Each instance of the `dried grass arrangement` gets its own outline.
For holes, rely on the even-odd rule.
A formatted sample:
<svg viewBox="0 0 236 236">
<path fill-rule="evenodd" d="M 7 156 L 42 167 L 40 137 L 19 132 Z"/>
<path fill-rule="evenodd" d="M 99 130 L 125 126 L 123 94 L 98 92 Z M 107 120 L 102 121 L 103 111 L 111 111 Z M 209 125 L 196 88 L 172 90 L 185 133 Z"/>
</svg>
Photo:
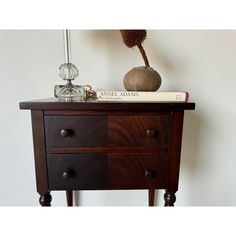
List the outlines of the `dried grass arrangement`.
<svg viewBox="0 0 236 236">
<path fill-rule="evenodd" d="M 147 35 L 147 34 L 146 30 L 120 30 L 121 36 L 122 34 L 123 41 L 127 47 L 132 48 L 135 46 L 137 46 L 139 49 L 143 59 L 146 67 L 150 67 L 148 59 L 146 55 L 146 53 L 142 45 L 143 41 L 146 39 Z"/>
</svg>

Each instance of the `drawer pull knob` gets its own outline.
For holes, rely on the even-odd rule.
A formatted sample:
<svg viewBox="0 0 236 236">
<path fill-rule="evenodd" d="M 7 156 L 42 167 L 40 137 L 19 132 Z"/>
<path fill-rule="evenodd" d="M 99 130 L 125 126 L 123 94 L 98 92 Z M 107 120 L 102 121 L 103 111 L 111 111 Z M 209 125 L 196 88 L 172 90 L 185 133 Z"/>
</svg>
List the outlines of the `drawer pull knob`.
<svg viewBox="0 0 236 236">
<path fill-rule="evenodd" d="M 73 171 L 69 169 L 70 170 L 65 171 L 62 176 L 64 180 L 65 179 L 69 179 L 73 177 Z"/>
<path fill-rule="evenodd" d="M 155 171 L 151 170 L 145 170 L 145 177 L 147 178 L 151 178 L 155 177 Z"/>
<path fill-rule="evenodd" d="M 72 133 L 72 131 L 68 129 L 62 129 L 61 132 L 60 132 L 62 137 L 67 137 L 71 135 Z"/>
<path fill-rule="evenodd" d="M 146 132 L 147 136 L 150 137 L 154 137 L 156 134 L 156 130 L 154 129 L 148 129 Z"/>
</svg>

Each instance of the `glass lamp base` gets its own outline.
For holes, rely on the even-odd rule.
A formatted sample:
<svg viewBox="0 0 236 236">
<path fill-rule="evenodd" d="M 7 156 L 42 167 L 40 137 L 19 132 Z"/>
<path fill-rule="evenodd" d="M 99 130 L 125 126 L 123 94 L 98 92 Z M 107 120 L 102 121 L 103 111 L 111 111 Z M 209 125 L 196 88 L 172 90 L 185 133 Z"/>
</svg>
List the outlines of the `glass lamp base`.
<svg viewBox="0 0 236 236">
<path fill-rule="evenodd" d="M 67 85 L 55 85 L 54 90 L 54 96 L 60 100 L 61 101 L 71 102 L 72 101 L 84 101 L 86 97 L 86 94 L 83 86 L 79 85 L 74 85 L 70 83 L 65 84 Z"/>
</svg>

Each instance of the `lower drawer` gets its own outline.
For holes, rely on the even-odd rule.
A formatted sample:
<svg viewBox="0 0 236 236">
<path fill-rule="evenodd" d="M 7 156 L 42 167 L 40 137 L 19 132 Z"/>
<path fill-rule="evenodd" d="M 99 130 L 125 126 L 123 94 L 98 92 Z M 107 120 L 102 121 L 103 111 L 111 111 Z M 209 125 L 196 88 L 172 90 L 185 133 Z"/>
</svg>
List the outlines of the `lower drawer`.
<svg viewBox="0 0 236 236">
<path fill-rule="evenodd" d="M 107 169 L 107 163 L 105 154 L 50 154 L 47 156 L 48 168 L 49 190 L 87 190 L 106 189 L 107 187 L 107 175 L 106 177 Z"/>
<path fill-rule="evenodd" d="M 168 171 L 168 159 L 167 155 L 145 154 L 109 154 L 108 169 L 108 183 L 109 189 L 150 189 L 148 188 L 159 189 L 166 187 Z"/>
<path fill-rule="evenodd" d="M 49 190 L 92 190 L 115 189 L 147 189 L 152 188 L 156 189 L 165 188 L 166 186 L 168 171 L 168 159 L 167 155 L 146 154 L 51 154 L 47 155 L 48 163 Z"/>
</svg>

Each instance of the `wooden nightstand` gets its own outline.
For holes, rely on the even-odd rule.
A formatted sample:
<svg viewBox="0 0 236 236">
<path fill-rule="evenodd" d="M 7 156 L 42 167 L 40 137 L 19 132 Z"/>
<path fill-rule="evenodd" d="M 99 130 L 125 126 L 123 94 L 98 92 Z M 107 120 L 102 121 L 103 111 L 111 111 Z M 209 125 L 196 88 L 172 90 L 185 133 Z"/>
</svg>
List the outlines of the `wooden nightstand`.
<svg viewBox="0 0 236 236">
<path fill-rule="evenodd" d="M 192 110 L 196 107 L 194 103 L 172 103 L 98 102 L 94 101 L 82 102 L 60 102 L 55 99 L 45 99 L 20 103 L 20 109 L 31 109 L 36 175 L 37 191 L 40 195 L 39 203 L 43 206 L 50 206 L 51 200 L 50 190 L 66 190 L 68 206 L 72 206 L 72 190 L 102 190 L 125 189 L 149 189 L 149 206 L 153 206 L 155 189 L 165 189 L 164 199 L 166 206 L 173 206 L 176 199 L 175 194 L 178 189 L 179 172 L 184 110 Z"/>
</svg>

